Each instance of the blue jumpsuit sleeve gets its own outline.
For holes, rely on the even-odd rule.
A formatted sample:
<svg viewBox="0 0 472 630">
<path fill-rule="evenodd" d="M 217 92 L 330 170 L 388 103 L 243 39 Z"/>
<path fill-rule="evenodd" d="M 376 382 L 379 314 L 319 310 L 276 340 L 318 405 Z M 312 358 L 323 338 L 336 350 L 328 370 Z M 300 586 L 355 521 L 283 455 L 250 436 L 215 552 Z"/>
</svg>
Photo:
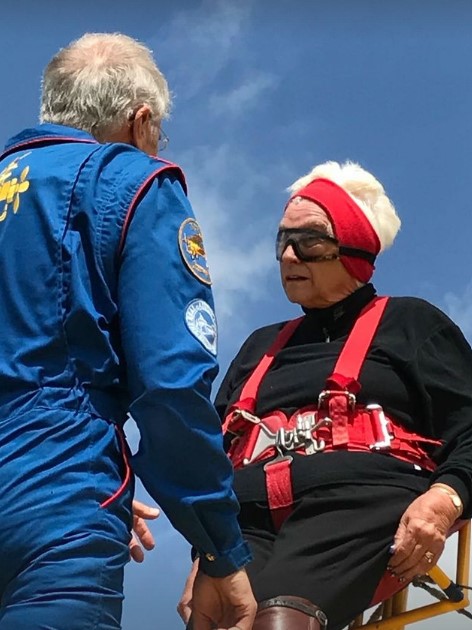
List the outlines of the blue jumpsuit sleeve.
<svg viewBox="0 0 472 630">
<path fill-rule="evenodd" d="M 215 354 L 202 343 L 202 336 L 192 331 L 185 320 L 190 306 L 197 304 L 213 309 L 211 288 L 199 280 L 185 263 L 179 249 L 179 229 L 184 221 L 194 214 L 178 180 L 161 175 L 152 185 L 139 204 L 129 227 L 121 258 L 118 285 L 118 301 L 121 335 L 131 397 L 130 412 L 140 431 L 140 447 L 131 464 L 149 493 L 163 509 L 173 525 L 200 554 L 202 570 L 212 576 L 218 577 L 230 574 L 251 560 L 248 544 L 243 541 L 237 520 L 239 507 L 232 489 L 233 474 L 232 467 L 223 450 L 220 420 L 210 400 L 211 386 L 218 369 Z"/>
</svg>

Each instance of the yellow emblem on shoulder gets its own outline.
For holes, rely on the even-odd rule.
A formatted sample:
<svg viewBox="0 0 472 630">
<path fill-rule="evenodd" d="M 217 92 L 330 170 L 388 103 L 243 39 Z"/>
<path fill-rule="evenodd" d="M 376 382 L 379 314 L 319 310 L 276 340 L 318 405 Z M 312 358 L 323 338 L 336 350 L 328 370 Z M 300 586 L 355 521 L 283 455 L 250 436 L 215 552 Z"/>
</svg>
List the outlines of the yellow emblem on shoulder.
<svg viewBox="0 0 472 630">
<path fill-rule="evenodd" d="M 211 285 L 211 281 L 206 258 L 206 253 L 200 228 L 196 220 L 192 218 L 187 218 L 181 225 L 179 231 L 179 246 L 181 253 L 183 259 L 192 274 L 205 284 Z"/>
<path fill-rule="evenodd" d="M 18 177 L 14 172 L 20 168 L 19 162 L 31 153 L 29 152 L 16 158 L 5 168 L 0 172 L 0 222 L 4 221 L 7 216 L 10 205 L 16 215 L 20 207 L 20 195 L 28 190 L 30 184 L 27 178 L 29 173 L 29 166 L 25 166 Z M 3 207 L 1 207 L 1 202 L 4 202 Z"/>
</svg>

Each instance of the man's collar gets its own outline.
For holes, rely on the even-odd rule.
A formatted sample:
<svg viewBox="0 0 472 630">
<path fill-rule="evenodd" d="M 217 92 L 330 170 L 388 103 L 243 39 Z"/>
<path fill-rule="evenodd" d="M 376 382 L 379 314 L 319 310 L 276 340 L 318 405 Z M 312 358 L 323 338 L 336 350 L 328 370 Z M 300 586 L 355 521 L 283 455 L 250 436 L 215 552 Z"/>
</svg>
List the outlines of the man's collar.
<svg viewBox="0 0 472 630">
<path fill-rule="evenodd" d="M 5 152 L 18 145 L 27 144 L 31 142 L 40 142 L 43 140 L 51 139 L 53 141 L 68 141 L 91 142 L 97 142 L 91 134 L 85 131 L 71 127 L 49 123 L 43 123 L 31 128 L 26 129 L 8 140 L 5 147 Z"/>
</svg>

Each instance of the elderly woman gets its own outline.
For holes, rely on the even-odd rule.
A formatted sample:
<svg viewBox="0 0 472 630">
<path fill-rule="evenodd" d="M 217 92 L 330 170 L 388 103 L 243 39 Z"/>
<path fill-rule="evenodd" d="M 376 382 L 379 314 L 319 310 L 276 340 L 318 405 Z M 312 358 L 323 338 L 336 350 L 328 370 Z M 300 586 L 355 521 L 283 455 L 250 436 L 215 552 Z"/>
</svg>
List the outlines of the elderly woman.
<svg viewBox="0 0 472 630">
<path fill-rule="evenodd" d="M 253 332 L 232 362 L 215 401 L 224 425 L 229 454 L 235 468 L 235 489 L 241 505 L 240 524 L 255 556 L 247 571 L 260 607 L 253 630 L 341 629 L 369 605 L 379 582 L 387 569 L 401 584 L 426 571 L 440 558 L 448 531 L 459 516 L 471 517 L 472 457 L 472 351 L 457 326 L 442 312 L 423 300 L 409 297 L 378 298 L 370 281 L 376 256 L 392 244 L 401 223 L 381 184 L 358 164 L 325 162 L 294 183 L 277 233 L 276 254 L 287 299 L 301 306 L 305 315 L 295 321 L 274 324 Z M 185 617 L 185 597 L 179 607 Z"/>
</svg>

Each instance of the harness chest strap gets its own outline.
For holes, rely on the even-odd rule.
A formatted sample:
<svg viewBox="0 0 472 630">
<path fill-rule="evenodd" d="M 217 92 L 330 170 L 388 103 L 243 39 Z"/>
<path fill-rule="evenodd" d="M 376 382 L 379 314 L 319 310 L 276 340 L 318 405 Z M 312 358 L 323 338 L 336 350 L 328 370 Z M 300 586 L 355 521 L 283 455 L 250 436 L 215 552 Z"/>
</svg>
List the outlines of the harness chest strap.
<svg viewBox="0 0 472 630">
<path fill-rule="evenodd" d="M 355 405 L 355 395 L 360 391 L 361 387 L 358 380 L 360 372 L 380 322 L 388 301 L 388 297 L 375 298 L 362 310 L 339 356 L 332 374 L 327 378 L 326 387 L 328 391 L 344 391 L 352 395 L 328 396 L 328 415 L 332 420 L 332 439 L 333 447 L 340 446 L 347 446 L 349 442 L 348 425 L 349 405 Z"/>
<path fill-rule="evenodd" d="M 327 389 L 343 391 L 347 390 L 354 395 L 361 389 L 357 379 L 388 300 L 387 296 L 380 298 L 375 298 L 363 309 L 350 334 L 339 356 L 332 374 L 327 380 Z M 223 425 L 223 432 L 237 433 L 238 430 L 232 417 L 233 410 L 242 410 L 251 414 L 255 413 L 258 390 L 263 379 L 270 368 L 277 354 L 287 343 L 303 320 L 303 316 L 286 323 L 280 331 L 272 344 L 251 374 L 243 387 L 238 401 L 231 407 L 230 412 Z M 244 426 L 247 422 L 242 422 L 240 426 Z"/>
<path fill-rule="evenodd" d="M 270 368 L 277 354 L 286 344 L 305 317 L 303 316 L 286 323 L 279 333 L 274 341 L 251 374 L 244 385 L 237 403 L 233 406 L 253 414 L 255 414 L 257 394 L 261 383 L 265 375 Z M 223 425 L 223 431 L 225 434 L 228 429 L 228 420 L 231 416 L 228 416 Z"/>
<path fill-rule="evenodd" d="M 388 298 L 376 298 L 363 309 L 344 345 L 336 363 L 333 372 L 326 382 L 327 391 L 339 391 L 340 395 L 330 395 L 328 399 L 328 415 L 331 419 L 332 441 L 333 446 L 347 446 L 349 442 L 348 427 L 348 407 L 353 399 L 348 394 L 355 395 L 361 389 L 358 380 L 361 369 L 386 306 Z M 293 488 L 291 480 L 291 458 L 284 457 L 279 461 L 270 462 L 265 465 L 266 483 L 268 502 L 275 528 L 277 532 L 291 512 L 294 503 Z"/>
</svg>

